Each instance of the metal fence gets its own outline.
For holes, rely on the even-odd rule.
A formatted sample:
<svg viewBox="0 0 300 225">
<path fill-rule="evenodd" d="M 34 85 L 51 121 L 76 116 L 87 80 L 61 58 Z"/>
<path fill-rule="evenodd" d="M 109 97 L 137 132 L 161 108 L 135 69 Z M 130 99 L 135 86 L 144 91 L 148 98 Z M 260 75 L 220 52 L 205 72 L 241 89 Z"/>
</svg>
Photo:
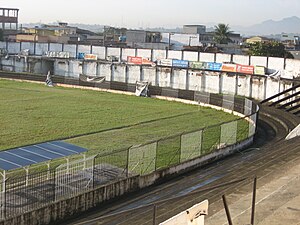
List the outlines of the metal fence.
<svg viewBox="0 0 300 225">
<path fill-rule="evenodd" d="M 21 214 L 57 201 L 75 196 L 79 194 L 96 188 L 109 183 L 128 178 L 132 176 L 149 174 L 155 171 L 173 166 L 206 155 L 223 148 L 238 143 L 251 137 L 255 134 L 258 106 L 251 101 L 247 99 L 231 96 L 194 92 L 193 100 L 201 103 L 214 105 L 226 109 L 230 112 L 234 111 L 244 116 L 236 120 L 188 132 L 154 141 L 137 146 L 133 146 L 106 154 L 99 155 L 65 164 L 61 164 L 53 170 L 48 169 L 34 174 L 21 174 L 18 176 L 10 177 L 6 180 L 0 180 L 1 184 L 0 197 L 0 220 Z M 187 96 L 191 96 L 190 91 Z M 165 93 L 167 96 L 167 89 Z"/>
</svg>

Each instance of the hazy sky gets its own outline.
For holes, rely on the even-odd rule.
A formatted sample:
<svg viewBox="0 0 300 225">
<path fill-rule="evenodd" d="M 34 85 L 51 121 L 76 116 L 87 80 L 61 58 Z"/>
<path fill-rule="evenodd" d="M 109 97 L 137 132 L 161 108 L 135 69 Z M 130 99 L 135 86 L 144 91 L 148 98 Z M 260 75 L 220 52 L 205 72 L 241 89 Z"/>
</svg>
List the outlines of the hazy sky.
<svg viewBox="0 0 300 225">
<path fill-rule="evenodd" d="M 105 25 L 120 26 L 124 26 L 132 28 L 143 27 L 156 27 L 160 26 L 169 27 L 180 27 L 184 24 L 207 24 L 213 22 L 220 23 L 218 22 L 227 23 L 230 25 L 242 25 L 246 26 L 256 24 L 268 19 L 280 20 L 285 17 L 294 16 L 300 16 L 300 0 L 201 0 L 104 0 L 25 0 L 0 0 L 0 7 L 14 7 L 20 9 L 19 18 L 20 23 L 37 22 L 47 23 L 49 22 L 62 21 L 72 23 L 100 24 Z"/>
</svg>

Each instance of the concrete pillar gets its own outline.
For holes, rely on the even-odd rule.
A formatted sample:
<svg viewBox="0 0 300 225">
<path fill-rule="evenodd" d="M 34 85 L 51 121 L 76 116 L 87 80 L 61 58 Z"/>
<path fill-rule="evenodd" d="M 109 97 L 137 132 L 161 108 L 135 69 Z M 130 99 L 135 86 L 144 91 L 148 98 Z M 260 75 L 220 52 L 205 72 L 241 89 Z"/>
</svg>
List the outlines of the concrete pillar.
<svg viewBox="0 0 300 225">
<path fill-rule="evenodd" d="M 200 91 L 204 92 L 206 88 L 206 75 L 204 72 L 203 75 L 201 77 L 201 87 Z"/>
<path fill-rule="evenodd" d="M 154 55 L 153 57 L 154 51 L 155 50 L 151 49 L 151 55 L 150 59 L 153 63 Z"/>
<path fill-rule="evenodd" d="M 136 47 L 135 49 L 135 57 L 137 57 L 138 53 L 138 49 Z"/>
<path fill-rule="evenodd" d="M 267 77 L 263 78 L 265 79 L 264 86 L 264 99 L 266 99 L 267 92 L 267 88 L 268 78 Z"/>
<path fill-rule="evenodd" d="M 140 74 L 139 79 L 140 81 L 144 81 L 144 75 L 143 70 L 143 66 L 140 66 Z"/>
<path fill-rule="evenodd" d="M 188 90 L 189 90 L 189 71 L 187 68 L 186 73 L 186 85 L 185 89 Z"/>
<path fill-rule="evenodd" d="M 219 94 L 222 94 L 223 88 L 223 75 L 221 72 L 219 75 Z"/>
<path fill-rule="evenodd" d="M 123 50 L 123 48 L 120 48 L 120 51 L 119 62 L 122 62 Z"/>
<path fill-rule="evenodd" d="M 125 83 L 127 84 L 129 80 L 129 68 L 126 64 L 125 71 Z"/>
<path fill-rule="evenodd" d="M 174 70 L 172 66 L 170 76 L 170 82 L 169 80 L 170 84 L 170 88 L 173 88 L 174 84 Z"/>
<path fill-rule="evenodd" d="M 221 73 L 219 73 L 219 94 L 222 94 L 223 88 L 223 84 L 222 80 L 223 78 L 223 74 Z"/>
<path fill-rule="evenodd" d="M 252 88 L 253 82 L 253 78 L 254 77 L 250 76 L 250 82 L 249 89 L 250 87 L 249 93 L 249 97 L 252 98 L 253 92 L 252 94 L 253 90 L 253 86 Z"/>
<path fill-rule="evenodd" d="M 107 60 L 107 55 L 108 57 L 107 53 L 108 55 L 108 50 L 106 45 L 105 48 L 105 60 Z"/>
<path fill-rule="evenodd" d="M 156 68 L 155 79 L 155 85 L 158 86 L 159 86 L 159 78 L 158 67 L 154 67 Z"/>
<path fill-rule="evenodd" d="M 239 94 L 238 93 L 238 83 L 239 79 L 238 78 L 238 74 L 235 74 L 236 81 L 235 88 L 235 95 Z"/>
</svg>

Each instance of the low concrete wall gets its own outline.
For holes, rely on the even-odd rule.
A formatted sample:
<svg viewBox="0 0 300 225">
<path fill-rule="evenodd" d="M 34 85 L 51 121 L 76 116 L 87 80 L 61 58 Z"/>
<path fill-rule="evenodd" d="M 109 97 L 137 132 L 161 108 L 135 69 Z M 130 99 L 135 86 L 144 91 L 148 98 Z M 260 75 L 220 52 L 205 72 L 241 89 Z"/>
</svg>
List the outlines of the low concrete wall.
<svg viewBox="0 0 300 225">
<path fill-rule="evenodd" d="M 60 221 L 85 212 L 90 209 L 98 206 L 123 195 L 131 193 L 165 180 L 192 170 L 196 168 L 229 155 L 236 151 L 247 147 L 253 143 L 253 137 L 251 137 L 244 141 L 228 147 L 214 151 L 215 152 L 209 154 L 174 166 L 166 169 L 162 169 L 145 176 L 135 176 L 115 182 L 88 192 L 84 193 L 72 198 L 63 200 L 21 215 L 8 219 L 4 221 L 0 221 L 0 225 L 30 225 L 53 224 L 58 221 Z"/>
<path fill-rule="evenodd" d="M 57 202 L 53 203 L 49 205 L 21 215 L 0 222 L 0 225 L 32 225 L 49 224 L 59 220 L 65 219 L 77 214 L 82 213 L 92 208 L 97 206 L 102 203 L 122 195 L 138 190 L 139 177 L 135 176 L 127 179 L 112 183 L 108 185 L 101 187 L 89 192 L 81 194 L 75 197 Z"/>
<path fill-rule="evenodd" d="M 229 54 L 217 53 L 193 52 L 187 51 L 163 50 L 151 49 L 137 49 L 139 48 L 132 49 L 100 46 L 80 45 L 70 44 L 48 43 L 33 43 L 23 42 L 19 43 L 13 42 L 0 42 L 0 48 L 8 50 L 7 51 L 9 55 L 16 54 L 23 50 L 29 50 L 29 54 L 32 55 L 43 56 L 48 51 L 61 52 L 59 51 L 69 52 L 70 56 L 72 59 L 76 58 L 79 53 L 89 53 L 97 55 L 98 59 L 105 60 L 110 56 L 115 56 L 120 59 L 126 61 L 128 56 L 140 56 L 151 59 L 154 61 L 167 58 L 185 59 L 193 61 L 218 62 L 229 62 L 231 61 L 237 64 L 250 65 L 260 65 L 265 66 L 272 70 L 285 70 L 290 72 L 293 77 L 300 77 L 300 70 L 299 68 L 300 60 L 260 56 L 250 56 Z"/>
</svg>

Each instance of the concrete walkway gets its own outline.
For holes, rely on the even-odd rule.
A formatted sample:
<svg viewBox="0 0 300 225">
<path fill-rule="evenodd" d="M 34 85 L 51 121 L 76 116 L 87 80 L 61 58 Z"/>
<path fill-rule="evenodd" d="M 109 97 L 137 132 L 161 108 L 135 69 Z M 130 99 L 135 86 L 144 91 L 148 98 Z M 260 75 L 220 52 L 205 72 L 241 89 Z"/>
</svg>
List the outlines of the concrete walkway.
<svg viewBox="0 0 300 225">
<path fill-rule="evenodd" d="M 266 183 L 264 177 L 263 177 L 257 181 L 265 184 L 257 189 L 255 223 L 257 225 L 280 225 L 284 224 L 295 225 L 300 225 L 300 159 L 298 159 L 288 163 L 290 166 L 282 170 L 275 171 L 278 176 L 274 179 Z M 227 198 L 232 219 L 234 225 L 243 225 L 250 224 L 251 210 L 252 193 L 246 194 L 233 193 L 227 196 Z M 213 212 L 214 204 L 209 207 L 214 214 L 206 218 L 205 225 L 223 225 L 228 224 L 224 208 L 215 213 Z M 236 201 L 237 197 L 239 200 Z"/>
</svg>

